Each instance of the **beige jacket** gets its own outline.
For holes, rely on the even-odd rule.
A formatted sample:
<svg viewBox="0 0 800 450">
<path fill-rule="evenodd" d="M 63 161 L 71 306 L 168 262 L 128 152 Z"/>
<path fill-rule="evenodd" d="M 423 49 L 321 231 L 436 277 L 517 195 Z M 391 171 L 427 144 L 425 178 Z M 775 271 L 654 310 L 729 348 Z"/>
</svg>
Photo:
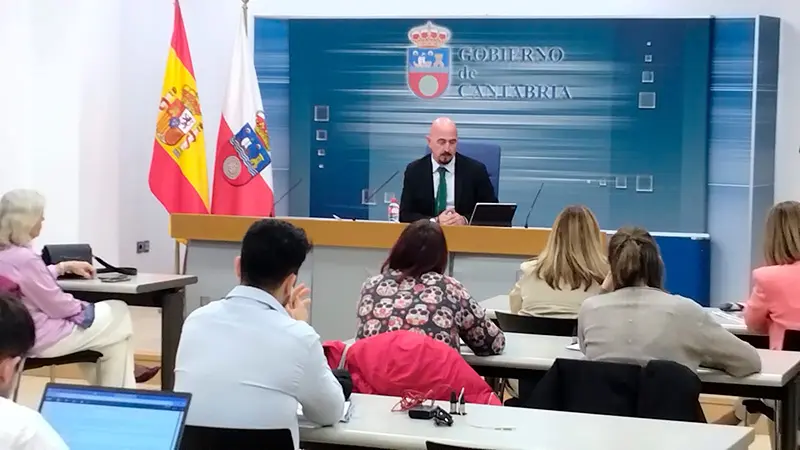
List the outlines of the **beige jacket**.
<svg viewBox="0 0 800 450">
<path fill-rule="evenodd" d="M 572 291 L 567 285 L 566 290 L 557 290 L 550 287 L 546 282 L 535 275 L 536 259 L 522 263 L 520 267 L 522 274 L 509 295 L 511 313 L 542 317 L 567 318 L 576 318 L 583 302 L 588 298 L 601 293 L 601 284 L 593 283 L 586 291 L 584 287 Z"/>
<path fill-rule="evenodd" d="M 734 376 L 741 377 L 761 371 L 761 360 L 755 348 L 724 329 L 701 306 L 689 299 L 647 287 L 630 287 L 587 299 L 583 304 L 578 317 L 578 337 L 581 349 L 588 359 L 597 360 L 645 363 L 654 359 L 675 361 L 696 371 L 701 366 L 723 370 Z"/>
</svg>

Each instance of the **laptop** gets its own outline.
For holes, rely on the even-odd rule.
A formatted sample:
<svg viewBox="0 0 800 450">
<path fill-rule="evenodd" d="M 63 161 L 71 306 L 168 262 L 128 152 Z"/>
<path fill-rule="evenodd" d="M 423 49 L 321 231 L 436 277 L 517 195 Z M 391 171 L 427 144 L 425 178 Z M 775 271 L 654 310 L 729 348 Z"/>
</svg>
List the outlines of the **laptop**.
<svg viewBox="0 0 800 450">
<path fill-rule="evenodd" d="M 190 401 L 191 394 L 165 391 L 156 391 L 47 383 L 38 411 L 64 440 L 69 448 L 76 450 L 104 450 L 117 448 L 121 442 L 127 450 L 178 450 Z"/>
<path fill-rule="evenodd" d="M 471 225 L 482 226 L 511 227 L 514 215 L 518 205 L 514 203 L 477 203 L 474 208 L 469 223 Z"/>
</svg>

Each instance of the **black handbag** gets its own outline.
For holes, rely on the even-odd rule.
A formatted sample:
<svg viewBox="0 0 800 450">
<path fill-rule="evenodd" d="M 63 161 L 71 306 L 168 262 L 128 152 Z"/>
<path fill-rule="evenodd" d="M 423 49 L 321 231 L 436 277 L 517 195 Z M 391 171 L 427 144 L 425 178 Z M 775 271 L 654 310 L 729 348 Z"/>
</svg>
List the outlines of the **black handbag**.
<svg viewBox="0 0 800 450">
<path fill-rule="evenodd" d="M 93 255 L 92 249 L 89 244 L 57 244 L 53 245 L 46 245 L 42 250 L 42 259 L 46 265 L 52 265 L 67 261 L 83 261 L 92 264 L 95 259 L 102 267 L 96 270 L 98 274 L 105 273 L 118 273 L 130 276 L 135 276 L 138 272 L 137 268 L 129 267 L 118 267 L 114 266 L 97 256 Z M 67 274 L 61 278 L 77 277 L 75 275 Z"/>
</svg>

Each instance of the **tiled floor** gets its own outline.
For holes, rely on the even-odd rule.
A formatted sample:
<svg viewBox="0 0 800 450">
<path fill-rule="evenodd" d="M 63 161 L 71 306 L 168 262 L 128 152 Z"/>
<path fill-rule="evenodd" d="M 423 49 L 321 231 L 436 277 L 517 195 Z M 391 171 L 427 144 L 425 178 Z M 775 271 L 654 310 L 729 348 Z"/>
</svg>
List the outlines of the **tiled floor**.
<svg viewBox="0 0 800 450">
<path fill-rule="evenodd" d="M 142 352 L 160 354 L 161 342 L 161 312 L 159 308 L 139 307 L 130 307 L 131 314 L 133 322 L 135 347 L 137 352 Z"/>
</svg>

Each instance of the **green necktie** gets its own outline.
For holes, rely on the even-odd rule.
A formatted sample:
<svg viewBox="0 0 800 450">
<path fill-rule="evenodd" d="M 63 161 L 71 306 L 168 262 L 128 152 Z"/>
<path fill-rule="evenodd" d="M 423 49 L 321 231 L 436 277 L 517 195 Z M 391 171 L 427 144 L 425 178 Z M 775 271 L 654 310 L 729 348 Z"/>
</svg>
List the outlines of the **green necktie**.
<svg viewBox="0 0 800 450">
<path fill-rule="evenodd" d="M 441 165 L 437 170 L 437 172 L 439 175 L 439 180 L 437 192 L 435 201 L 436 211 L 437 216 L 441 213 L 446 210 L 447 206 L 447 188 L 446 177 L 447 169 Z"/>
</svg>

